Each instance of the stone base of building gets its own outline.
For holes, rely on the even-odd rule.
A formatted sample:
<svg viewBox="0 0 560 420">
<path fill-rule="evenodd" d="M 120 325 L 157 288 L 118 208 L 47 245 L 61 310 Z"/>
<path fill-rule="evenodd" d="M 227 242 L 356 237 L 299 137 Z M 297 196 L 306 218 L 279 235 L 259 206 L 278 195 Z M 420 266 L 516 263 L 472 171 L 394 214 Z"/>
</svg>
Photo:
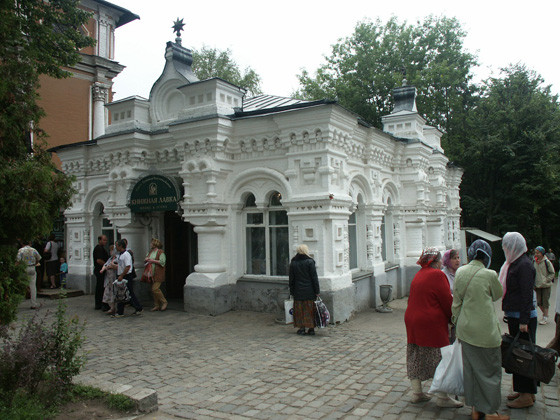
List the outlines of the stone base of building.
<svg viewBox="0 0 560 420">
<path fill-rule="evenodd" d="M 183 308 L 187 312 L 211 315 L 218 315 L 233 310 L 239 310 L 271 313 L 276 314 L 278 319 L 284 319 L 284 301 L 289 299 L 288 279 L 276 279 L 256 276 L 242 277 L 234 284 L 214 285 L 224 280 L 221 276 L 214 277 L 199 273 L 192 273 L 183 289 Z M 329 308 L 332 323 L 346 322 L 354 313 L 378 307 L 382 304 L 379 295 L 379 286 L 385 284 L 393 285 L 392 299 L 401 298 L 409 294 L 410 284 L 419 267 L 403 267 L 395 266 L 375 275 L 371 272 L 360 272 L 353 275 L 352 286 L 334 291 L 321 291 L 321 298 Z M 88 294 L 95 294 L 95 276 L 68 275 L 68 287 L 81 290 Z M 152 298 L 150 285 L 138 281 L 134 282 L 134 291 L 142 302 L 149 302 Z M 206 287 L 199 285 L 203 281 L 215 282 L 213 287 Z"/>
<path fill-rule="evenodd" d="M 235 284 L 237 299 L 234 309 L 261 312 L 273 313 L 277 314 L 279 318 L 284 318 L 284 301 L 289 299 L 289 291 L 288 280 L 259 278 L 251 278 L 243 277 Z M 331 316 L 331 322 L 343 322 L 347 320 L 351 317 L 352 313 L 356 311 L 354 286 L 347 288 L 334 291 L 323 291 L 320 296 L 329 309 Z"/>
<path fill-rule="evenodd" d="M 86 294 L 94 294 L 96 285 L 96 277 L 92 274 L 87 275 L 73 274 L 68 274 L 67 276 L 66 283 L 67 287 L 71 289 L 77 289 L 82 291 Z"/>
<path fill-rule="evenodd" d="M 276 279 L 248 277 L 241 277 L 236 284 L 236 302 L 235 309 L 259 312 L 274 313 L 283 319 L 284 315 L 284 301 L 289 299 L 289 288 L 287 279 Z"/>
<path fill-rule="evenodd" d="M 331 318 L 330 323 L 339 323 L 344 322 L 350 319 L 354 312 L 356 312 L 355 290 L 354 286 L 334 291 L 329 291 L 321 292 L 320 298 L 326 305 L 329 310 Z"/>
<path fill-rule="evenodd" d="M 355 293 L 355 306 L 354 310 L 357 312 L 366 310 L 370 308 L 375 307 L 377 294 L 376 285 L 376 280 L 372 272 L 360 272 L 352 275 L 352 281 Z"/>
<path fill-rule="evenodd" d="M 187 312 L 211 315 L 217 315 L 233 310 L 236 299 L 236 290 L 235 285 L 226 285 L 215 287 L 207 287 L 193 286 L 188 284 L 184 286 L 184 310 Z"/>
</svg>

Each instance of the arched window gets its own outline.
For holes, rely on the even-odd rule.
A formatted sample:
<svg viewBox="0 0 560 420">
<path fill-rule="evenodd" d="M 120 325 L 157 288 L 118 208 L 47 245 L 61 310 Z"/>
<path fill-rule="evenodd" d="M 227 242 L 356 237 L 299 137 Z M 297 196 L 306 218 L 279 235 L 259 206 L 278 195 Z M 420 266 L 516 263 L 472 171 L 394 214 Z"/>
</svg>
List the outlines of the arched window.
<svg viewBox="0 0 560 420">
<path fill-rule="evenodd" d="M 281 202 L 281 194 L 275 190 L 270 196 L 266 207 L 260 210 L 257 206 L 254 195 L 250 194 L 246 197 L 244 208 L 246 227 L 246 274 L 254 274 L 280 276 L 288 275 L 289 257 L 288 224 L 287 212 L 283 208 Z"/>
<path fill-rule="evenodd" d="M 101 234 L 107 236 L 108 240 L 107 245 L 108 248 L 112 244 L 113 244 L 118 240 L 122 238 L 116 227 L 114 227 L 111 221 L 107 217 L 104 213 L 104 208 L 101 204 L 100 215 L 102 219 Z"/>
<path fill-rule="evenodd" d="M 367 257 L 366 252 L 366 240 L 365 231 L 366 233 L 364 210 L 365 207 L 362 193 L 358 193 L 353 205 L 353 213 L 350 214 L 348 221 L 348 232 L 349 254 L 349 269 L 352 270 L 362 267 L 366 264 Z"/>
<path fill-rule="evenodd" d="M 394 230 L 393 209 L 391 197 L 387 197 L 387 202 L 386 200 L 387 207 L 386 211 L 382 219 L 381 229 L 382 247 L 382 258 L 386 263 L 390 263 L 394 261 Z"/>
<path fill-rule="evenodd" d="M 349 251 L 349 268 L 353 269 L 358 267 L 358 251 L 357 234 L 356 211 L 355 211 L 349 216 L 348 225 L 348 229 Z"/>
</svg>

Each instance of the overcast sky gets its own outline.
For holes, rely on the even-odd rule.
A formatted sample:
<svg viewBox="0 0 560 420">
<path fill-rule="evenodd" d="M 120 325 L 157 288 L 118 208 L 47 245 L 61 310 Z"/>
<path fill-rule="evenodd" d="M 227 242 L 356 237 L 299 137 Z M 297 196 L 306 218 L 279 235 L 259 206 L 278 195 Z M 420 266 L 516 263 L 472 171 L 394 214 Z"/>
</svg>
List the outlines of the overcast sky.
<svg viewBox="0 0 560 420">
<path fill-rule="evenodd" d="M 386 21 L 392 15 L 412 23 L 429 15 L 457 17 L 468 34 L 464 44 L 467 50 L 477 54 L 481 65 L 476 74 L 478 79 L 498 74 L 499 68 L 509 64 L 521 62 L 542 75 L 546 83 L 551 85 L 554 93 L 560 93 L 560 63 L 558 43 L 560 2 L 556 0 L 510 1 L 497 0 L 445 1 L 435 0 L 413 1 L 346 0 L 342 1 L 320 0 L 286 0 L 279 2 L 260 0 L 213 0 L 199 1 L 177 0 L 109 0 L 140 15 L 140 19 L 116 29 L 116 61 L 127 67 L 114 81 L 115 100 L 136 94 L 148 98 L 151 87 L 163 70 L 165 42 L 176 39 L 171 27 L 176 18 L 184 18 L 183 47 L 198 49 L 204 46 L 232 51 L 232 56 L 241 68 L 250 67 L 261 76 L 263 93 L 287 97 L 299 87 L 296 75 L 306 68 L 312 74 L 324 61 L 324 56 L 330 54 L 332 45 L 340 39 L 351 35 L 356 23 L 365 19 Z"/>
</svg>

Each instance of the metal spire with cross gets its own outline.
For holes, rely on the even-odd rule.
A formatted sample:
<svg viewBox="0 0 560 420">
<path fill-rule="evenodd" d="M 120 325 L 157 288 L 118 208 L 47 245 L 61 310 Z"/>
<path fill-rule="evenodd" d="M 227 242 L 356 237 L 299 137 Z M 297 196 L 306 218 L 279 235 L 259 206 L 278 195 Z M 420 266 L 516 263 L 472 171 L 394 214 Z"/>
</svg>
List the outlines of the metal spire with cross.
<svg viewBox="0 0 560 420">
<path fill-rule="evenodd" d="M 181 45 L 182 41 L 181 37 L 181 33 L 184 29 L 185 24 L 183 23 L 183 19 L 181 19 L 177 18 L 172 27 L 174 33 L 177 33 L 177 38 L 176 36 L 175 42 L 180 45 Z"/>
</svg>

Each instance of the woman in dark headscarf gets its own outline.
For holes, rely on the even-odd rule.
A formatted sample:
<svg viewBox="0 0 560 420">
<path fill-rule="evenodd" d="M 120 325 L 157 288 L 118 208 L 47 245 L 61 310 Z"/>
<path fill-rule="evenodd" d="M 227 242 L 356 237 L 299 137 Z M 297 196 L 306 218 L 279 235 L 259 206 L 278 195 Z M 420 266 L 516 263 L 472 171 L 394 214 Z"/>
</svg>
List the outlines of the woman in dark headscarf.
<svg viewBox="0 0 560 420">
<path fill-rule="evenodd" d="M 498 319 L 493 305 L 502 295 L 502 288 L 495 271 L 488 269 L 490 265 L 492 252 L 488 243 L 482 240 L 477 240 L 468 248 L 468 258 L 470 262 L 457 270 L 455 278 L 452 310 L 453 316 L 453 322 L 456 326 L 456 335 L 462 345 L 465 404 L 472 406 L 472 419 L 495 419 L 506 420 L 510 417 L 496 413 L 501 403 L 501 333 Z"/>
<path fill-rule="evenodd" d="M 499 279 L 504 289 L 502 308 L 508 320 L 509 334 L 515 337 L 519 331 L 521 339 L 536 341 L 537 315 L 534 299 L 534 291 L 536 272 L 532 262 L 526 254 L 527 250 L 526 242 L 523 236 L 517 232 L 509 232 L 502 238 L 502 245 L 506 259 L 500 271 Z M 507 405 L 511 408 L 522 408 L 531 407 L 534 403 L 537 390 L 537 381 L 517 374 L 513 374 L 513 393 L 507 396 L 508 400 Z"/>
<path fill-rule="evenodd" d="M 408 304 L 405 314 L 405 321 L 407 333 L 407 375 L 411 382 L 413 403 L 428 401 L 431 397 L 422 391 L 422 382 L 433 377 L 437 366 L 442 358 L 440 348 L 449 345 L 448 326 L 450 320 L 452 299 L 447 278 L 441 270 L 441 253 L 435 248 L 426 248 L 417 263 L 422 267 L 412 281 L 409 294 Z M 441 407 L 460 407 L 464 404 L 443 394 L 438 394 L 437 405 Z"/>
</svg>

